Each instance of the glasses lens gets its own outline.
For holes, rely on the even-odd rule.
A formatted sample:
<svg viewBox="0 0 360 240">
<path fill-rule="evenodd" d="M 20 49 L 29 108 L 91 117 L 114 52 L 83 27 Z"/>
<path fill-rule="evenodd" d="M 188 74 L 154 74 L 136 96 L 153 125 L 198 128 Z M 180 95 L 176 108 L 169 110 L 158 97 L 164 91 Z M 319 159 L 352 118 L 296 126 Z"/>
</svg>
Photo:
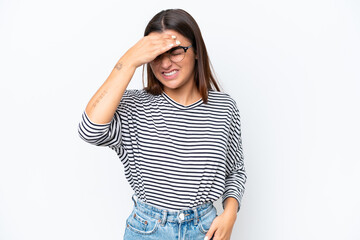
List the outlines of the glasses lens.
<svg viewBox="0 0 360 240">
<path fill-rule="evenodd" d="M 177 47 L 179 48 L 175 48 L 170 51 L 170 57 L 171 61 L 175 62 L 179 62 L 183 60 L 185 55 L 185 52 L 183 48 Z"/>
<path fill-rule="evenodd" d="M 179 62 L 183 60 L 185 56 L 185 50 L 181 47 L 177 47 L 170 50 L 169 51 L 158 56 L 154 59 L 154 62 L 159 62 L 162 58 L 165 55 L 169 54 L 169 57 L 172 62 Z"/>
</svg>

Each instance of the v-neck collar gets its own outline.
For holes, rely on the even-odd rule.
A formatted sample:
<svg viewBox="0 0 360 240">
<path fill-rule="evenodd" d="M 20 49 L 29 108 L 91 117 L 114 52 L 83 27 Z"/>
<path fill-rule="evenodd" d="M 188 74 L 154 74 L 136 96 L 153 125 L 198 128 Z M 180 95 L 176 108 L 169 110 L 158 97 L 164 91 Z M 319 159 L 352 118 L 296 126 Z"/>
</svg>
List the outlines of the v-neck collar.
<svg viewBox="0 0 360 240">
<path fill-rule="evenodd" d="M 202 98 L 201 98 L 195 102 L 189 105 L 186 105 L 186 106 L 179 103 L 174 100 L 163 91 L 161 95 L 171 104 L 176 107 L 180 109 L 191 109 L 197 106 L 202 104 L 203 102 Z"/>
</svg>

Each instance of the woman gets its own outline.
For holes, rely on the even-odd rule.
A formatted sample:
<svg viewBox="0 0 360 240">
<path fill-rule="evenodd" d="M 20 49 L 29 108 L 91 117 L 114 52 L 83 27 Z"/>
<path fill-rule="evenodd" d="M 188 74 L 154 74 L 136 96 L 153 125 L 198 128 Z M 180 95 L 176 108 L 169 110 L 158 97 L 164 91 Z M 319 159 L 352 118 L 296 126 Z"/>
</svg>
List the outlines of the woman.
<svg viewBox="0 0 360 240">
<path fill-rule="evenodd" d="M 125 240 L 139 239 L 229 239 L 239 210 L 246 180 L 242 149 L 239 111 L 234 100 L 227 94 L 221 92 L 211 72 L 206 49 L 199 27 L 193 18 L 182 9 L 168 9 L 160 12 L 153 17 L 146 27 L 144 37 L 126 52 L 116 64 L 110 75 L 88 103 L 79 126 L 79 134 L 85 141 L 100 146 L 108 146 L 115 150 L 124 165 L 125 175 L 135 193 L 133 197 L 134 207 L 126 221 Z M 147 64 L 147 87 L 141 90 L 126 89 L 137 67 Z M 219 217 L 213 203 L 222 195 L 224 212 Z"/>
</svg>

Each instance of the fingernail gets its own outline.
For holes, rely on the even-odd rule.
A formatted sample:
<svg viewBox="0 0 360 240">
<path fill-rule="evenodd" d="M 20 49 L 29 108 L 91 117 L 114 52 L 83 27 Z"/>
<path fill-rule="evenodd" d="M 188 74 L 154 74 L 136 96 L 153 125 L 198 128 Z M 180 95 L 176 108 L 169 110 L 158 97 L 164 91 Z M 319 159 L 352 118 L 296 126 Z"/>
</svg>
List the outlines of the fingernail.
<svg viewBox="0 0 360 240">
<path fill-rule="evenodd" d="M 169 47 L 173 47 L 174 45 L 175 44 L 170 44 Z"/>
<path fill-rule="evenodd" d="M 180 43 L 180 41 L 178 40 L 176 40 L 176 44 L 179 45 Z"/>
<path fill-rule="evenodd" d="M 208 240 L 208 236 L 205 236 L 204 240 Z"/>
<path fill-rule="evenodd" d="M 177 37 L 173 35 L 172 34 L 172 38 L 175 39 Z"/>
</svg>

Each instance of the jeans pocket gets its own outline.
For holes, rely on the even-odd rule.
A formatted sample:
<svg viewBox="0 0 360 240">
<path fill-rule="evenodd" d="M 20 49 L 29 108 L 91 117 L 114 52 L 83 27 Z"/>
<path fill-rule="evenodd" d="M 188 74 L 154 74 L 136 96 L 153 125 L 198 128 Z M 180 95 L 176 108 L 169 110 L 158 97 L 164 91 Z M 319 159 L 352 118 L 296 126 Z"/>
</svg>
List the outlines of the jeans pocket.
<svg viewBox="0 0 360 240">
<path fill-rule="evenodd" d="M 206 234 L 210 228 L 211 225 L 213 221 L 217 216 L 217 211 L 215 207 L 213 205 L 212 208 L 209 212 L 204 215 L 200 217 L 199 224 L 199 228 L 198 228 L 201 233 Z"/>
<path fill-rule="evenodd" d="M 134 209 L 131 214 L 127 219 L 126 221 L 126 225 L 128 229 L 133 231 L 133 232 L 146 235 L 153 234 L 158 228 L 159 223 L 158 220 L 141 212 L 136 209 Z"/>
</svg>

